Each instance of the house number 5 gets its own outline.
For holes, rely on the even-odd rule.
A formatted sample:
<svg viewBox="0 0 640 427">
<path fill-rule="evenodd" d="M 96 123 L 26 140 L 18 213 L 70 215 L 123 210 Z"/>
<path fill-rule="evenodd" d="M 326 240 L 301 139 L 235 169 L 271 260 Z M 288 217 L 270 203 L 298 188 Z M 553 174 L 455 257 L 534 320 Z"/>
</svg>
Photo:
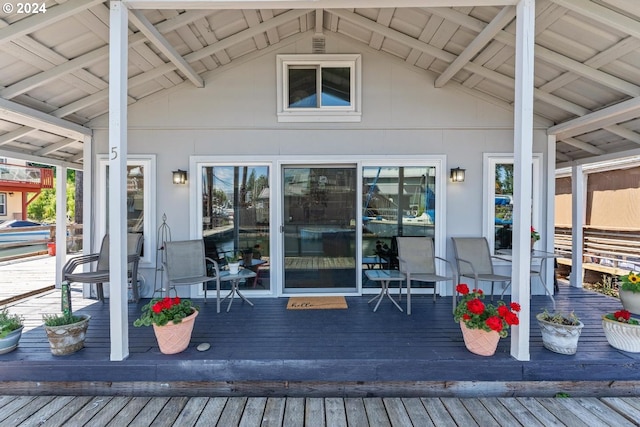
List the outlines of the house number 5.
<svg viewBox="0 0 640 427">
<path fill-rule="evenodd" d="M 117 158 L 118 157 L 117 146 L 116 148 L 115 146 L 111 148 L 111 152 L 113 155 L 113 157 L 111 157 L 111 160 L 113 160 Z"/>
</svg>

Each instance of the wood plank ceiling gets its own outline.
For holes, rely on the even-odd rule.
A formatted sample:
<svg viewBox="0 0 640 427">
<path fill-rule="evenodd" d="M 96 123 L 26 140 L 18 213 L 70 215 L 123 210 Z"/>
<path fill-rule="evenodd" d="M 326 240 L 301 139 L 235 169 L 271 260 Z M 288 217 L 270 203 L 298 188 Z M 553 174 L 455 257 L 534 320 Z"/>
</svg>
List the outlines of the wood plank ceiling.
<svg viewBox="0 0 640 427">
<path fill-rule="evenodd" d="M 514 74 L 515 6 L 484 6 L 312 9 L 162 9 L 131 10 L 130 15 L 128 96 L 131 104 L 159 92 L 184 84 L 202 86 L 216 73 L 224 72 L 269 50 L 312 33 L 345 37 L 433 76 L 436 88 L 449 85 L 510 109 L 513 102 Z M 90 132 L 91 120 L 108 113 L 109 5 L 102 0 L 45 0 L 46 13 L 0 12 L 0 157 L 15 153 L 15 157 L 81 165 L 83 140 Z M 640 148 L 640 3 L 636 0 L 536 0 L 535 115 L 558 135 L 557 158 L 558 165 L 575 160 L 596 159 L 609 154 L 624 156 Z M 307 4 L 323 5 L 322 0 Z"/>
</svg>

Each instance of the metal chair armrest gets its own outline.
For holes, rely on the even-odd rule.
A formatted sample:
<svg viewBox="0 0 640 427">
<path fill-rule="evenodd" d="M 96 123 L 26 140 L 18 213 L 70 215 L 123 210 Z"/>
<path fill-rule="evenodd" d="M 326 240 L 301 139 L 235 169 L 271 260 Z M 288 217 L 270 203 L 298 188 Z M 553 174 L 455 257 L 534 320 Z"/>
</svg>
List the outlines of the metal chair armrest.
<svg viewBox="0 0 640 427">
<path fill-rule="evenodd" d="M 63 268 L 63 275 L 69 274 L 73 272 L 77 267 L 83 264 L 95 262 L 99 259 L 99 253 L 92 254 L 78 256 L 73 258 L 68 261 Z"/>
<path fill-rule="evenodd" d="M 489 258 L 494 259 L 495 259 L 503 261 L 510 263 L 512 263 L 512 260 L 507 258 L 504 258 L 494 255 Z"/>
<path fill-rule="evenodd" d="M 472 273 L 476 278 L 477 280 L 477 274 L 473 265 L 473 263 L 467 260 L 459 258 L 455 258 L 459 265 L 461 262 L 469 265 L 472 271 Z M 458 271 L 458 273 L 460 276 L 464 276 L 464 273 Z"/>
</svg>

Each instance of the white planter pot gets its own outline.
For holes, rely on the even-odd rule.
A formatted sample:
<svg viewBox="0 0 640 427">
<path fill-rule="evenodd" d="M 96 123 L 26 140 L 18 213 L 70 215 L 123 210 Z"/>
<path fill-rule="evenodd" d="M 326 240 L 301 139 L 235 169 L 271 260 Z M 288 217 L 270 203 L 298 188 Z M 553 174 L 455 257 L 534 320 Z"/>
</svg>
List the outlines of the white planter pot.
<svg viewBox="0 0 640 427">
<path fill-rule="evenodd" d="M 562 325 L 546 321 L 541 319 L 542 314 L 538 314 L 536 317 L 540 328 L 544 347 L 554 352 L 561 354 L 571 355 L 576 353 L 579 336 L 584 325 L 581 321 L 578 325 Z"/>
<path fill-rule="evenodd" d="M 239 262 L 235 263 L 229 263 L 229 273 L 233 275 L 234 274 L 238 274 L 239 270 Z"/>
<path fill-rule="evenodd" d="M 611 346 L 620 350 L 636 353 L 640 353 L 640 325 L 634 325 L 618 322 L 608 319 L 603 316 L 602 321 L 602 326 L 607 340 Z"/>
<path fill-rule="evenodd" d="M 619 294 L 620 299 L 624 308 L 630 312 L 636 315 L 640 315 L 640 292 L 633 292 L 620 289 Z"/>
</svg>

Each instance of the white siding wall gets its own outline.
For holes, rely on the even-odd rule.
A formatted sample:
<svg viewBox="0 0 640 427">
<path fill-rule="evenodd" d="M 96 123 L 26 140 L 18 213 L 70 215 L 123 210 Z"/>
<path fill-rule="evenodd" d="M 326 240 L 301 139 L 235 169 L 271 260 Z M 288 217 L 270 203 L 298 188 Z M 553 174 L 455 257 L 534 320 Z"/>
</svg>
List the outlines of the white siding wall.
<svg viewBox="0 0 640 427">
<path fill-rule="evenodd" d="M 440 89 L 434 88 L 432 75 L 419 71 L 401 61 L 359 45 L 348 43 L 334 36 L 327 36 L 327 53 L 362 53 L 363 103 L 361 123 L 322 123 L 312 124 L 278 123 L 276 115 L 276 53 L 269 53 L 239 65 L 232 65 L 226 72 L 215 72 L 206 78 L 206 87 L 198 90 L 189 83 L 131 106 L 129 112 L 129 152 L 138 154 L 157 153 L 157 193 L 155 197 L 159 222 L 163 213 L 167 213 L 174 240 L 189 237 L 189 211 L 188 188 L 171 184 L 171 170 L 188 168 L 190 155 L 235 155 L 239 161 L 262 155 L 289 157 L 316 155 L 338 155 L 356 160 L 365 156 L 416 155 L 447 155 L 447 169 L 458 166 L 466 169 L 466 182 L 462 184 L 447 184 L 447 248 L 450 236 L 482 234 L 482 197 L 483 152 L 513 152 L 513 115 L 511 111 L 468 94 L 453 84 Z M 95 120 L 96 155 L 107 153 L 108 137 L 106 117 Z M 309 39 L 283 47 L 278 53 L 310 53 L 311 35 Z M 546 127 L 540 126 L 534 133 L 534 151 L 544 153 L 546 149 Z M 449 247 L 449 258 L 453 258 L 452 251 Z"/>
</svg>

